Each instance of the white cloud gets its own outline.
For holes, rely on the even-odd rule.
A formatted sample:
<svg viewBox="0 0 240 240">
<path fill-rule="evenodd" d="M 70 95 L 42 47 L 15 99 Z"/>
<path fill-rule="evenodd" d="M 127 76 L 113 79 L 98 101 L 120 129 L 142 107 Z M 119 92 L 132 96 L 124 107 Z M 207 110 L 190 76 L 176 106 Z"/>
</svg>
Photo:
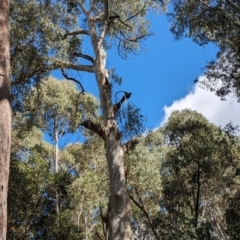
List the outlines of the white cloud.
<svg viewBox="0 0 240 240">
<path fill-rule="evenodd" d="M 202 88 L 197 85 L 190 91 L 188 95 L 181 99 L 174 101 L 171 106 L 164 106 L 164 116 L 162 121 L 160 125 L 161 127 L 165 123 L 171 114 L 175 110 L 181 110 L 187 108 L 194 110 L 202 114 L 211 122 L 218 126 L 224 126 L 231 121 L 235 125 L 240 125 L 240 104 L 232 97 L 227 97 L 225 102 L 223 101 L 213 93 Z"/>
</svg>

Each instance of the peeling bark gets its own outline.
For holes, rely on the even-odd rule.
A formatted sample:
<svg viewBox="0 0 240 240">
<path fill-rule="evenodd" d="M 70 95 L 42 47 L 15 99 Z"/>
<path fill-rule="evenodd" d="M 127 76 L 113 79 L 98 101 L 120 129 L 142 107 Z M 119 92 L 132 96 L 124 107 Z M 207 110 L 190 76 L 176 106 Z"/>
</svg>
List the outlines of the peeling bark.
<svg viewBox="0 0 240 240">
<path fill-rule="evenodd" d="M 11 119 L 10 96 L 10 56 L 9 35 L 8 20 L 9 4 L 9 0 L 1 0 L 0 3 L 0 240 L 6 240 L 7 220 L 7 203 L 8 185 L 9 169 L 10 155 L 11 133 Z"/>
</svg>

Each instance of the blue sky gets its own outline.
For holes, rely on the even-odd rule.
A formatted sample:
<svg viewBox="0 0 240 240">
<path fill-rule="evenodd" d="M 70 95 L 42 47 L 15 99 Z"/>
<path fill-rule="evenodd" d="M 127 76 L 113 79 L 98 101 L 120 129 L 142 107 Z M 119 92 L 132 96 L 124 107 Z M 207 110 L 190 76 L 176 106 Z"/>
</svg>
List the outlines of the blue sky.
<svg viewBox="0 0 240 240">
<path fill-rule="evenodd" d="M 151 31 L 154 35 L 149 37 L 144 43 L 144 49 L 137 55 L 130 56 L 128 60 L 122 59 L 118 54 L 117 49 L 113 49 L 108 53 L 107 64 L 108 69 L 115 68 L 118 74 L 123 78 L 123 82 L 119 90 L 132 92 L 132 96 L 130 100 L 137 106 L 141 108 L 143 114 L 147 116 L 149 128 L 156 128 L 164 117 L 164 112 L 163 110 L 165 105 L 171 105 L 174 101 L 187 95 L 194 85 L 194 80 L 203 74 L 204 68 L 207 62 L 215 58 L 217 49 L 214 45 L 210 45 L 202 47 L 199 46 L 189 39 L 186 38 L 179 41 L 175 41 L 169 30 L 170 25 L 165 14 L 160 14 L 153 16 L 149 16 L 152 24 Z M 89 74 L 83 73 L 81 75 L 83 83 L 87 91 L 97 93 L 96 84 L 93 77 Z M 82 47 L 87 55 L 89 49 L 86 45 Z"/>
<path fill-rule="evenodd" d="M 173 101 L 183 97 L 192 89 L 194 80 L 203 74 L 204 68 L 207 62 L 215 58 L 217 50 L 215 46 L 211 45 L 203 47 L 199 46 L 189 39 L 185 39 L 178 41 L 175 40 L 169 30 L 170 24 L 167 20 L 166 15 L 162 14 L 151 17 L 152 27 L 151 31 L 155 34 L 149 38 L 145 43 L 145 49 L 138 55 L 134 56 L 129 60 L 123 60 L 117 56 L 117 50 L 113 51 L 109 54 L 108 63 L 110 67 L 114 66 L 123 78 L 123 82 L 122 89 L 128 91 L 132 91 L 132 101 L 138 106 L 140 106 L 143 112 L 148 118 L 149 127 L 157 127 L 164 116 L 163 109 L 165 105 L 171 105 Z"/>
<path fill-rule="evenodd" d="M 240 107 L 233 97 L 229 97 L 226 102 L 222 102 L 218 97 L 208 91 L 202 89 L 194 84 L 194 80 L 203 75 L 206 64 L 210 61 L 214 59 L 218 50 L 217 47 L 212 44 L 202 47 L 194 43 L 191 39 L 185 38 L 177 42 L 169 31 L 170 23 L 164 13 L 156 16 L 149 16 L 152 24 L 151 31 L 154 35 L 148 38 L 144 44 L 144 49 L 137 55 L 130 56 L 128 60 L 123 60 L 118 54 L 117 49 L 113 49 L 108 53 L 107 64 L 108 69 L 115 68 L 118 74 L 123 78 L 123 82 L 118 90 L 132 92 L 132 96 L 129 101 L 133 102 L 136 106 L 141 108 L 142 112 L 148 119 L 147 126 L 151 129 L 156 128 L 166 122 L 172 111 L 179 109 L 190 108 L 201 113 L 214 124 L 223 126 L 232 121 L 235 125 L 239 124 L 240 114 Z M 84 86 L 86 91 L 93 93 L 94 95 L 98 95 L 97 86 L 93 75 L 86 73 L 82 73 L 78 74 L 74 73 L 75 77 L 80 78 Z M 83 47 L 83 52 L 89 55 L 89 47 L 86 43 Z M 65 137 L 64 142 L 68 141 Z"/>
</svg>

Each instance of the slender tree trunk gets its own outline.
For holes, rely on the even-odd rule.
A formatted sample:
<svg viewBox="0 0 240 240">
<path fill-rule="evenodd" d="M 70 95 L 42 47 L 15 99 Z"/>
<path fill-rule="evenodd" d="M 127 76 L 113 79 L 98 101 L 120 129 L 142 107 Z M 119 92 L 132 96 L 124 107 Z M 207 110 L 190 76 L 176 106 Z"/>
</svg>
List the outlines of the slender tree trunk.
<svg viewBox="0 0 240 240">
<path fill-rule="evenodd" d="M 7 203 L 8 185 L 9 169 L 10 155 L 11 133 L 11 119 L 10 96 L 10 52 L 9 33 L 8 22 L 9 4 L 9 0 L 0 0 L 0 240 L 6 240 L 7 220 Z"/>
<path fill-rule="evenodd" d="M 59 133 L 58 122 L 57 117 L 55 117 L 54 122 L 54 168 L 55 172 L 58 172 L 59 158 L 59 150 L 58 146 L 59 138 Z"/>
<path fill-rule="evenodd" d="M 199 226 L 198 225 L 198 221 L 199 209 L 200 193 L 200 189 L 201 185 L 200 180 L 200 167 L 198 162 L 197 177 L 197 194 L 196 198 L 195 213 L 195 225 L 196 223 L 195 227 Z"/>
<path fill-rule="evenodd" d="M 54 169 L 56 174 L 58 172 L 59 160 L 59 150 L 58 146 L 59 138 L 59 134 L 58 121 L 56 116 L 54 119 Z M 55 198 L 56 196 L 56 211 L 58 214 L 60 210 L 59 207 L 59 196 L 58 189 L 56 189 Z"/>
</svg>

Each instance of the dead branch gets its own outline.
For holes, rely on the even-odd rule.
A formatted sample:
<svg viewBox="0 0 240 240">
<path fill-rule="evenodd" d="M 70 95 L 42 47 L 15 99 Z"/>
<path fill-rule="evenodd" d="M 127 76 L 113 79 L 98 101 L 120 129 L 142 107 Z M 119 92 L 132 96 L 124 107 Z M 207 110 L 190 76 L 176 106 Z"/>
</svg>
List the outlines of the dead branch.
<svg viewBox="0 0 240 240">
<path fill-rule="evenodd" d="M 69 62 L 59 59 L 55 58 L 51 59 L 54 61 L 54 65 L 53 69 L 61 68 L 65 67 L 66 68 L 75 70 L 80 71 L 88 72 L 90 73 L 94 73 L 94 65 L 86 65 L 76 64 Z"/>
<path fill-rule="evenodd" d="M 143 204 L 141 197 L 140 198 L 139 194 L 137 190 L 135 190 L 139 200 L 139 202 L 135 200 L 133 196 L 129 194 L 129 197 L 136 206 L 143 212 L 147 219 L 148 223 L 149 224 L 151 228 L 153 233 L 157 240 L 160 240 L 160 238 L 157 232 L 154 227 L 149 215 Z"/>
<path fill-rule="evenodd" d="M 119 102 L 114 105 L 114 107 L 115 111 L 119 110 L 121 106 L 124 101 L 130 98 L 132 93 L 130 92 L 128 92 L 124 91 L 124 95 Z"/>
<path fill-rule="evenodd" d="M 74 56 L 83 58 L 93 63 L 93 65 L 95 61 L 94 58 L 88 55 L 82 54 L 83 53 L 78 53 L 74 52 L 73 55 Z"/>
<path fill-rule="evenodd" d="M 78 84 L 82 90 L 81 93 L 84 93 L 85 91 L 83 85 L 80 83 L 82 82 L 80 82 L 74 78 L 70 77 L 67 77 L 69 76 L 65 73 L 63 68 L 61 68 L 62 75 L 68 80 L 72 81 Z"/>
<path fill-rule="evenodd" d="M 79 31 L 68 32 L 68 31 L 64 34 L 64 38 L 67 38 L 65 37 L 72 35 L 70 36 L 83 35 L 89 35 L 89 32 L 86 30 L 77 30 Z"/>
<path fill-rule="evenodd" d="M 126 22 L 134 18 L 140 14 L 145 8 L 146 10 L 146 2 L 145 2 L 143 7 L 137 12 L 136 13 L 125 20 L 123 21 Z"/>
<path fill-rule="evenodd" d="M 100 124 L 93 123 L 91 120 L 87 120 L 83 121 L 80 125 L 92 131 L 98 135 L 105 141 L 105 132 L 103 128 L 102 128 Z"/>
<path fill-rule="evenodd" d="M 139 142 L 138 140 L 131 140 L 129 141 L 123 145 L 123 147 L 124 153 L 128 153 L 130 150 L 134 150 L 136 146 Z"/>
</svg>

